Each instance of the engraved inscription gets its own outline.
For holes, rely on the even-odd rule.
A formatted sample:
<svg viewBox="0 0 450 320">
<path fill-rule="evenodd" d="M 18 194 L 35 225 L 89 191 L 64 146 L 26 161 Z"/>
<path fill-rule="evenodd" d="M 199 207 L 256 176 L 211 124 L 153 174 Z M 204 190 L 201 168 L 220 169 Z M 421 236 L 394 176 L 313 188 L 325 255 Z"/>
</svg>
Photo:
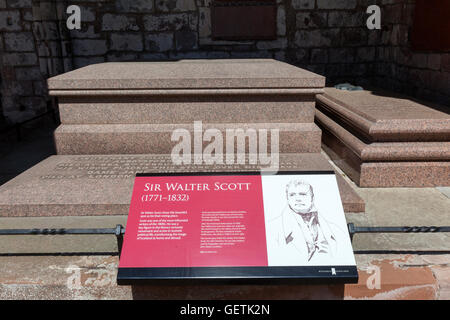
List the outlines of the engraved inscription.
<svg viewBox="0 0 450 320">
<path fill-rule="evenodd" d="M 78 179 L 82 178 L 101 179 L 126 179 L 133 178 L 138 173 L 143 173 L 198 172 L 259 171 L 261 166 L 257 164 L 235 164 L 229 165 L 225 164 L 217 165 L 209 165 L 205 164 L 197 165 L 193 164 L 189 165 L 173 165 L 170 156 L 158 155 L 143 155 L 141 156 L 82 156 L 71 158 L 56 165 L 50 174 L 44 175 L 39 178 L 44 179 Z M 299 165 L 294 162 L 286 161 L 279 167 L 286 170 L 295 169 Z"/>
</svg>

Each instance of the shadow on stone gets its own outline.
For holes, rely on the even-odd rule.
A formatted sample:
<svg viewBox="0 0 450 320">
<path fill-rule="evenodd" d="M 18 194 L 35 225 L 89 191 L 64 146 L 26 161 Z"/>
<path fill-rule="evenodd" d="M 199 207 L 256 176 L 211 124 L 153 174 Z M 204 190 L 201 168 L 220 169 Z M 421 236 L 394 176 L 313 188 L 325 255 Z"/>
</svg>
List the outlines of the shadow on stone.
<svg viewBox="0 0 450 320">
<path fill-rule="evenodd" d="M 344 298 L 344 284 L 336 285 L 196 285 L 188 286 L 146 285 L 132 286 L 132 296 L 134 300 L 153 299 L 174 299 L 179 300 L 183 299 L 202 300 L 210 299 L 221 300 L 239 300 L 243 299 L 258 300 L 264 300 L 269 299 L 273 300 L 282 299 L 321 299 L 340 300 Z"/>
</svg>

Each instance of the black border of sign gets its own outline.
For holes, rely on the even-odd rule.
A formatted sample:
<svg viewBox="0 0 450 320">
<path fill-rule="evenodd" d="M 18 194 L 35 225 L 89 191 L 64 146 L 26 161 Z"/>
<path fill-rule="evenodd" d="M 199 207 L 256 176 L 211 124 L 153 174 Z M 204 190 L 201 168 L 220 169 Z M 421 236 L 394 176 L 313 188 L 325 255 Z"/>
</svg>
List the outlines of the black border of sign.
<svg viewBox="0 0 450 320">
<path fill-rule="evenodd" d="M 171 284 L 197 284 L 201 283 L 210 284 L 318 284 L 343 283 L 358 283 L 358 274 L 356 266 L 299 266 L 289 267 L 271 266 L 269 267 L 208 267 L 152 268 L 119 268 L 117 278 L 118 285 L 151 284 L 155 285 L 169 282 Z M 332 276 L 332 268 L 334 268 L 336 274 Z"/>
<path fill-rule="evenodd" d="M 275 172 L 271 171 L 252 171 L 244 172 L 246 171 L 226 172 L 179 172 L 157 173 L 136 173 L 136 177 L 144 177 L 167 176 L 209 176 L 232 175 L 288 175 L 292 174 L 313 175 L 335 175 L 335 172 L 331 170 L 326 170 L 322 171 L 279 171 Z"/>
<path fill-rule="evenodd" d="M 123 268 L 118 268 L 117 281 L 117 285 L 162 284 L 198 284 L 202 283 L 207 284 L 319 284 L 342 283 L 358 283 L 358 274 L 356 266 L 271 266 L 264 267 L 187 267 Z M 160 173 L 137 173 L 135 177 L 178 176 L 209 176 L 232 175 L 312 175 L 316 174 L 325 175 L 335 175 L 335 171 L 325 170 L 323 171 L 289 171 L 267 172 L 262 171 L 240 172 L 182 172 Z M 332 274 L 332 268 L 335 272 L 335 275 Z"/>
</svg>

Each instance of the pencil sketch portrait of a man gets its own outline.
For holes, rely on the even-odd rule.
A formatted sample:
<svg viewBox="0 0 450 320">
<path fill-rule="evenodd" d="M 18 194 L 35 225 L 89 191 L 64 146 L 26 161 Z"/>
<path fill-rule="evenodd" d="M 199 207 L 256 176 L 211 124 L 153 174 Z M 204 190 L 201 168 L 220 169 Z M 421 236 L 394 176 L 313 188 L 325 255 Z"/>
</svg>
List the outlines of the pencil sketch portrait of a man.
<svg viewBox="0 0 450 320">
<path fill-rule="evenodd" d="M 271 256 L 277 256 L 277 261 L 281 262 L 295 262 L 305 264 L 313 264 L 331 259 L 337 255 L 339 250 L 339 242 L 343 235 L 342 230 L 333 223 L 325 219 L 316 207 L 315 200 L 314 190 L 311 184 L 298 178 L 287 183 L 281 192 L 285 193 L 285 202 L 284 206 L 280 206 L 281 212 L 279 216 L 268 222 L 272 225 L 270 227 L 273 232 L 268 240 L 272 242 L 271 247 L 273 251 Z"/>
</svg>

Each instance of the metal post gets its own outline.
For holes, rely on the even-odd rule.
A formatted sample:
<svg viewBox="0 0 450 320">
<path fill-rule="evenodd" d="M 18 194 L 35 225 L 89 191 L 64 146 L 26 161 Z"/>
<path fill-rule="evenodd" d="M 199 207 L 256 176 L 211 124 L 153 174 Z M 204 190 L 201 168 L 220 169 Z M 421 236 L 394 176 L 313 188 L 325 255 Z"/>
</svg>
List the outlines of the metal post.
<svg viewBox="0 0 450 320">
<path fill-rule="evenodd" d="M 119 258 L 120 258 L 122 250 L 123 243 L 123 239 L 124 229 L 122 225 L 118 224 L 119 225 L 116 225 L 115 233 L 117 241 L 118 250 Z"/>
<path fill-rule="evenodd" d="M 355 227 L 353 223 L 350 223 L 346 226 L 348 226 L 348 230 L 350 237 L 351 242 L 353 242 L 353 238 L 355 234 Z"/>
</svg>

